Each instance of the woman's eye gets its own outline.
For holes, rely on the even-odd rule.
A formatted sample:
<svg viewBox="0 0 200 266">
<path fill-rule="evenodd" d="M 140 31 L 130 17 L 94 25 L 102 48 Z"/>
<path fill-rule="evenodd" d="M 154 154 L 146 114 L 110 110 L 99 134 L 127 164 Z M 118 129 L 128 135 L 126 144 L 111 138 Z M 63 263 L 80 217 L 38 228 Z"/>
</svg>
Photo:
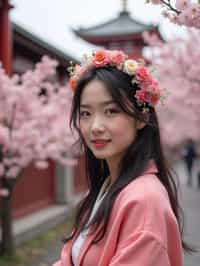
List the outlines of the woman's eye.
<svg viewBox="0 0 200 266">
<path fill-rule="evenodd" d="M 106 109 L 105 113 L 108 115 L 112 115 L 120 113 L 120 110 L 116 108 L 108 108 L 110 109 Z"/>
<path fill-rule="evenodd" d="M 81 119 L 82 118 L 86 118 L 89 117 L 90 113 L 87 111 L 81 111 L 80 114 Z"/>
</svg>

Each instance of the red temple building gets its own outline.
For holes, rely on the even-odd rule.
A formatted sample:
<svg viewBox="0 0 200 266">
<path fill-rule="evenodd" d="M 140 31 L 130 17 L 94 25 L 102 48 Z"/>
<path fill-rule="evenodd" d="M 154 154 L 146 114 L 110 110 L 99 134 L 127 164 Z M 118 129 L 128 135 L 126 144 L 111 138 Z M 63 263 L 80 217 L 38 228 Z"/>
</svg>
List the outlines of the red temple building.
<svg viewBox="0 0 200 266">
<path fill-rule="evenodd" d="M 152 25 L 147 25 L 132 18 L 130 13 L 127 8 L 127 0 L 122 0 L 122 9 L 118 16 L 110 20 L 99 25 L 97 25 L 87 28 L 82 27 L 77 30 L 73 30 L 75 34 L 84 40 L 95 45 L 102 46 L 108 49 L 115 50 L 121 49 L 131 58 L 137 59 L 142 57 L 142 51 L 145 45 L 142 35 L 144 32 L 148 32 L 151 34 L 157 34 L 161 38 L 160 32 L 159 31 L 158 26 Z"/>
</svg>

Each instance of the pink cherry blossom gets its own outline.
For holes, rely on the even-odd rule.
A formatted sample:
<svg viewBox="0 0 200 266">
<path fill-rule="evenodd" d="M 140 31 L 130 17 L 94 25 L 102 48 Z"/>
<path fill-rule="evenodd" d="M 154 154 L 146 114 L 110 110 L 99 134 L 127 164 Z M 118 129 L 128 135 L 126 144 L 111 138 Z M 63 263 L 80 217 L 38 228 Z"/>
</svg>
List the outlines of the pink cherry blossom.
<svg viewBox="0 0 200 266">
<path fill-rule="evenodd" d="M 186 0 L 176 0 L 176 1 L 175 5 L 178 10 L 183 10 L 189 6 L 189 2 Z"/>
<path fill-rule="evenodd" d="M 152 49 L 150 59 L 154 68 L 157 72 L 162 88 L 166 88 L 168 94 L 168 98 L 164 105 L 157 108 L 161 129 L 163 142 L 164 142 L 166 146 L 171 148 L 180 145 L 186 138 L 191 138 L 195 141 L 199 141 L 200 137 L 200 132 L 199 128 L 200 122 L 200 68 L 199 64 L 200 60 L 200 45 L 199 30 L 189 30 L 186 38 L 181 38 L 165 43 L 161 47 L 159 42 L 159 45 L 156 49 Z"/>
<path fill-rule="evenodd" d="M 183 25 L 190 27 L 200 28 L 200 1 L 198 0 L 194 1 L 190 0 L 176 0 L 174 4 L 172 1 L 156 0 L 148 0 L 147 3 L 151 3 L 155 5 L 160 5 L 166 9 L 161 13 L 166 17 L 172 22 L 176 24 Z"/>
<path fill-rule="evenodd" d="M 2 67 L 0 67 L 0 142 L 1 150 L 0 173 L 0 178 L 17 178 L 20 172 L 32 162 L 38 168 L 43 169 L 48 166 L 48 160 L 51 159 L 58 162 L 66 164 L 68 159 L 70 160 L 66 154 L 70 154 L 71 146 L 75 139 L 69 127 L 69 118 L 72 95 L 72 93 L 67 86 L 60 86 L 56 79 L 56 68 L 58 63 L 56 61 L 44 56 L 41 61 L 36 66 L 34 70 L 29 70 L 21 76 L 16 75 L 10 78 L 6 75 Z M 0 186 L 0 195 L 5 195 L 6 188 Z"/>
<path fill-rule="evenodd" d="M 152 3 L 156 5 L 161 4 L 163 2 L 160 0 L 151 0 Z"/>
<path fill-rule="evenodd" d="M 0 189 L 0 197 L 7 197 L 9 195 L 9 191 L 6 189 Z"/>
</svg>

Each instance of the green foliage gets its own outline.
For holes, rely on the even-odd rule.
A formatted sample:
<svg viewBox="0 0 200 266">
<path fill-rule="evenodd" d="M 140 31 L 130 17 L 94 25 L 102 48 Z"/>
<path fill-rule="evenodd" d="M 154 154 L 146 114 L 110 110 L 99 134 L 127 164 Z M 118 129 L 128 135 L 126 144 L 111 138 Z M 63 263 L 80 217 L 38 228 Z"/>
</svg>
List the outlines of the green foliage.
<svg viewBox="0 0 200 266">
<path fill-rule="evenodd" d="M 15 255 L 11 256 L 0 256 L 0 265 L 3 266 L 24 266 L 28 264 L 34 256 L 38 256 L 44 254 L 50 244 L 54 243 L 54 241 L 58 240 L 67 235 L 70 231 L 72 226 L 73 220 L 73 213 L 72 213 L 63 224 L 61 224 L 52 229 L 36 238 L 29 241 L 18 247 L 17 247 Z"/>
</svg>

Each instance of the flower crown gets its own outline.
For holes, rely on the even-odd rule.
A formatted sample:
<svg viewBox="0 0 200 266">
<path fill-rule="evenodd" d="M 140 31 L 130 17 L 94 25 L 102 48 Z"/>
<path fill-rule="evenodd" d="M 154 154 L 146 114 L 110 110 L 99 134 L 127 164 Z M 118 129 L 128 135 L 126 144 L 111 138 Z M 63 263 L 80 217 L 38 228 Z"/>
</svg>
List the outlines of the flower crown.
<svg viewBox="0 0 200 266">
<path fill-rule="evenodd" d="M 75 64 L 77 65 L 72 65 L 67 69 L 70 73 L 69 87 L 73 90 L 76 89 L 77 84 L 79 80 L 83 77 L 86 72 L 93 68 L 99 68 L 108 66 L 112 66 L 133 77 L 132 84 L 137 84 L 139 89 L 136 90 L 135 97 L 139 106 L 143 107 L 143 111 L 149 111 L 148 106 L 154 107 L 158 102 L 162 102 L 163 96 L 163 92 L 160 87 L 158 81 L 150 74 L 149 70 L 145 66 L 143 61 L 137 61 L 132 59 L 128 59 L 124 52 L 116 50 L 110 51 L 112 50 L 98 50 L 89 55 L 85 55 L 84 59 L 81 65 Z"/>
</svg>

